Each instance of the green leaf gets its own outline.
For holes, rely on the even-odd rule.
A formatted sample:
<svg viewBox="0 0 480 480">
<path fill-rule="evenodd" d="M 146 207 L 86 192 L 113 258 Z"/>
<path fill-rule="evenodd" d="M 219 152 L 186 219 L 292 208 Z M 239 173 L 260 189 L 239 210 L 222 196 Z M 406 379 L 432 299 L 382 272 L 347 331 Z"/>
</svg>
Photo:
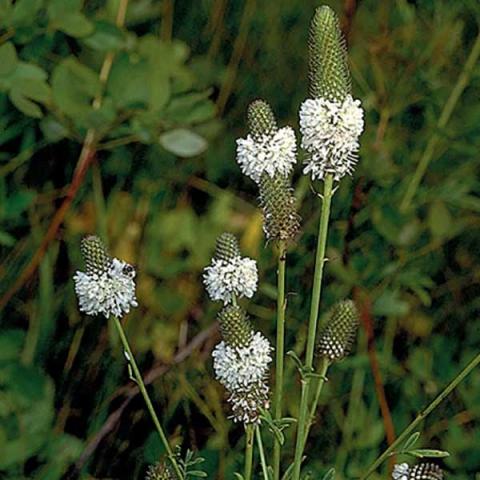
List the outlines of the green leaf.
<svg viewBox="0 0 480 480">
<path fill-rule="evenodd" d="M 444 458 L 449 456 L 450 454 L 448 452 L 439 450 L 429 449 L 416 449 L 412 450 L 407 451 L 409 452 L 404 452 L 416 457 L 421 458 Z"/>
<path fill-rule="evenodd" d="M 99 93 L 101 86 L 97 75 L 94 71 L 82 64 L 75 57 L 68 57 L 59 64 L 52 73 L 52 90 L 53 98 L 59 109 L 72 118 L 76 122 L 83 126 L 87 126 L 87 116 L 93 111 L 92 104 L 93 98 Z"/>
<path fill-rule="evenodd" d="M 420 436 L 420 432 L 415 432 L 406 440 L 402 448 L 402 451 L 407 450 L 413 446 L 418 440 L 418 439 Z"/>
<path fill-rule="evenodd" d="M 97 21 L 95 24 L 94 31 L 91 35 L 82 40 L 85 45 L 93 50 L 102 51 L 114 51 L 122 48 L 125 44 L 125 39 L 121 30 L 115 25 L 106 21 Z"/>
<path fill-rule="evenodd" d="M 11 23 L 13 27 L 27 27 L 33 25 L 36 21 L 36 15 L 42 6 L 44 0 L 19 0 L 15 2 L 14 8 L 12 14 Z"/>
<path fill-rule="evenodd" d="M 9 97 L 13 104 L 23 113 L 28 116 L 36 118 L 42 118 L 43 114 L 39 106 L 30 100 L 25 96 L 21 90 L 14 88 L 9 92 Z"/>
<path fill-rule="evenodd" d="M 16 50 L 14 46 L 10 41 L 0 46 L 0 76 L 6 76 L 11 74 L 17 67 L 18 61 Z"/>
<path fill-rule="evenodd" d="M 94 30 L 94 24 L 81 12 L 82 2 L 77 0 L 50 0 L 47 11 L 49 19 L 49 28 L 52 29 L 61 31 L 66 34 L 77 38 L 85 37 L 92 34 Z"/>
<path fill-rule="evenodd" d="M 73 37 L 85 37 L 93 33 L 94 29 L 94 24 L 84 15 L 80 12 L 67 12 L 55 19 L 50 26 L 63 32 Z"/>
<path fill-rule="evenodd" d="M 208 145 L 207 141 L 202 137 L 194 132 L 180 128 L 178 129 L 172 130 L 161 135 L 159 139 L 160 144 L 168 151 L 182 158 L 186 158 L 198 155 L 204 152 Z"/>
<path fill-rule="evenodd" d="M 331 469 L 327 471 L 327 473 L 323 476 L 322 480 L 333 480 L 335 477 L 335 470 L 336 469 L 332 468 Z"/>
<path fill-rule="evenodd" d="M 107 86 L 107 93 L 112 99 L 118 108 L 147 107 L 149 98 L 147 84 L 148 86 L 148 65 L 146 61 L 136 56 L 129 56 L 126 52 L 118 55 L 112 67 Z"/>
<path fill-rule="evenodd" d="M 142 56 L 147 59 L 148 63 L 149 95 L 149 110 L 156 111 L 162 109 L 170 98 L 170 71 L 171 65 L 168 60 L 173 54 L 171 45 L 160 41 L 155 37 L 151 35 L 147 35 L 140 42 L 139 50 Z"/>
</svg>

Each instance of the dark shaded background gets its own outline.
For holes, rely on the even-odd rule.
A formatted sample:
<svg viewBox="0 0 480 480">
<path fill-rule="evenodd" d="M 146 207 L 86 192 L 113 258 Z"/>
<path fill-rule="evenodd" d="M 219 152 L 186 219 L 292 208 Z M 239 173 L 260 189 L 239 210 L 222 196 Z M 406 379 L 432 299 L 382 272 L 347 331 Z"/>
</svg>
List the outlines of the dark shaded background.
<svg viewBox="0 0 480 480">
<path fill-rule="evenodd" d="M 81 478 L 142 479 L 147 465 L 163 453 L 139 397 L 133 394 L 117 337 L 104 318 L 86 318 L 78 313 L 71 277 L 81 265 L 79 243 L 83 235 L 94 232 L 107 239 L 113 254 L 137 265 L 139 306 L 124 322 L 165 426 L 181 447 L 199 450 L 210 478 L 231 478 L 242 462 L 242 428 L 228 421 L 223 389 L 213 379 L 209 352 L 219 337 L 213 324 L 218 307 L 206 299 L 200 275 L 211 256 L 216 236 L 227 229 L 239 235 L 244 252 L 260 262 L 261 289 L 247 307 L 257 327 L 274 338 L 275 260 L 271 248 L 265 248 L 255 186 L 241 175 L 234 158 L 235 138 L 244 135 L 247 103 L 260 96 L 271 103 L 281 123 L 298 126 L 297 111 L 307 92 L 306 41 L 309 21 L 318 2 L 277 0 L 130 1 L 125 28 L 114 27 L 119 1 L 19 0 L 0 2 L 0 307 L 0 478 L 60 479 L 79 471 Z M 333 368 L 308 448 L 309 466 L 316 478 L 335 465 L 340 479 L 356 477 L 385 448 L 389 409 L 397 435 L 479 349 L 479 266 L 480 192 L 478 155 L 480 143 L 479 66 L 465 72 L 465 64 L 478 35 L 479 7 L 478 1 L 348 1 L 328 2 L 340 14 L 350 49 L 354 95 L 362 100 L 366 113 L 366 130 L 362 138 L 361 160 L 353 178 L 343 181 L 334 199 L 322 313 L 337 300 L 353 295 L 361 308 L 364 323 L 355 355 Z M 452 454 L 442 465 L 457 480 L 480 478 L 480 371 L 476 371 L 424 422 L 420 446 L 447 450 Z M 288 348 L 301 352 L 305 342 L 319 204 L 299 166 L 295 176 L 304 232 L 288 256 Z M 432 139 L 431 161 L 408 209 L 398 208 L 418 164 Z M 287 361 L 286 402 L 288 415 L 297 413 L 299 382 L 293 364 Z M 107 56 L 114 61 L 105 86 L 97 78 Z M 98 141 L 88 144 L 75 171 L 88 129 Z M 459 79 L 465 87 L 457 102 L 451 104 Z M 446 127 L 437 122 L 453 106 Z M 33 257 L 42 243 L 49 246 L 42 256 Z M 101 109 L 90 107 L 95 96 L 102 99 Z M 62 206 L 71 193 L 72 203 L 63 215 Z M 48 230 L 53 218 L 60 220 L 60 227 Z M 31 268 L 36 273 L 23 280 L 22 272 Z M 291 446 L 285 450 L 285 463 L 292 458 Z"/>
</svg>

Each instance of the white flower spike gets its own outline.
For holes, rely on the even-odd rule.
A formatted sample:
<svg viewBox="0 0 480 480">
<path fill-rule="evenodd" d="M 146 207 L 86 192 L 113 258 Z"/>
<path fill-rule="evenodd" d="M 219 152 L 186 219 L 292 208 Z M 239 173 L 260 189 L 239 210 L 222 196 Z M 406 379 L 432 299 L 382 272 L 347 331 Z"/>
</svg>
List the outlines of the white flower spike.
<svg viewBox="0 0 480 480">
<path fill-rule="evenodd" d="M 268 340 L 261 333 L 257 332 L 252 337 L 249 343 L 243 347 L 233 347 L 228 345 L 223 341 L 218 344 L 212 353 L 215 376 L 230 393 L 229 402 L 232 408 L 234 422 L 259 423 L 260 408 L 268 409 L 269 403 L 269 396 L 268 377 L 269 365 L 272 360 L 271 356 L 272 348 Z"/>
<path fill-rule="evenodd" d="M 138 306 L 135 294 L 135 269 L 127 263 L 115 258 L 111 259 L 106 253 L 105 248 L 98 237 L 92 237 L 85 238 L 81 245 L 87 267 L 87 272 L 77 271 L 73 277 L 80 310 L 89 315 L 97 315 L 102 314 L 107 318 L 112 315 L 119 318 L 128 313 L 132 307 Z"/>
<path fill-rule="evenodd" d="M 337 182 L 344 176 L 352 173 L 358 158 L 357 154 L 359 149 L 359 138 L 364 128 L 364 113 L 359 100 L 353 99 L 351 95 L 347 95 L 343 102 L 322 98 L 308 99 L 303 102 L 300 109 L 300 129 L 302 136 L 301 146 L 309 153 L 303 173 L 311 174 L 312 180 L 319 179 L 323 180 L 327 174 L 332 174 Z"/>
<path fill-rule="evenodd" d="M 249 177 L 258 184 L 263 173 L 267 173 L 272 179 L 276 174 L 286 177 L 290 174 L 296 162 L 296 141 L 295 134 L 292 128 L 287 126 L 260 136 L 253 136 L 250 134 L 245 138 L 237 139 L 237 161 L 243 173 Z"/>
<path fill-rule="evenodd" d="M 251 298 L 257 289 L 258 275 L 256 262 L 252 259 L 245 257 L 236 256 L 228 259 L 223 259 L 213 258 L 211 265 L 205 268 L 204 281 L 208 294 L 213 301 L 222 301 L 226 304 L 231 303 L 234 297 L 244 297 Z"/>
</svg>

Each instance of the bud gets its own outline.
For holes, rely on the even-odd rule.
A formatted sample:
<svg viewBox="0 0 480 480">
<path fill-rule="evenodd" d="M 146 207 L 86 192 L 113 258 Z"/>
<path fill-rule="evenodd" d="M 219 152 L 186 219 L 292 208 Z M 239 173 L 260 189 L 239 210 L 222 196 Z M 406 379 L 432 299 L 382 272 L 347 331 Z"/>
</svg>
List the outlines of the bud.
<svg viewBox="0 0 480 480">
<path fill-rule="evenodd" d="M 410 480 L 443 480 L 444 477 L 442 469 L 437 465 L 433 463 L 422 463 L 413 467 L 410 471 L 408 478 Z"/>
<path fill-rule="evenodd" d="M 354 303 L 350 299 L 336 304 L 329 313 L 327 322 L 320 332 L 319 337 L 320 339 L 317 345 L 317 355 L 325 357 L 332 361 L 341 360 L 349 354 L 355 340 L 359 322 L 359 315 Z"/>
<path fill-rule="evenodd" d="M 226 344 L 231 347 L 245 347 L 250 343 L 253 333 L 251 324 L 245 311 L 241 307 L 234 305 L 230 305 L 225 307 L 219 312 L 218 317 L 222 337 Z"/>
<path fill-rule="evenodd" d="M 317 8 L 311 23 L 309 35 L 309 65 L 310 95 L 314 98 L 323 98 L 334 101 L 343 101 L 351 92 L 351 83 L 347 56 L 346 41 L 341 31 L 338 18 L 333 10 L 327 6 Z"/>
<path fill-rule="evenodd" d="M 216 244 L 215 255 L 215 259 L 228 261 L 236 257 L 240 257 L 241 254 L 238 242 L 236 238 L 233 234 L 229 233 L 222 233 L 217 239 Z"/>
<path fill-rule="evenodd" d="M 274 178 L 264 175 L 260 182 L 260 204 L 263 211 L 264 221 L 263 230 L 268 240 L 283 241 L 289 242 L 295 239 L 300 229 L 300 222 L 301 218 L 298 214 L 296 208 L 296 200 L 294 196 L 288 179 L 280 176 Z"/>
<path fill-rule="evenodd" d="M 262 100 L 254 100 L 249 106 L 247 112 L 247 122 L 250 133 L 253 137 L 258 138 L 262 137 L 262 135 L 267 135 L 277 130 L 277 123 L 272 109 L 268 103 Z"/>
<path fill-rule="evenodd" d="M 145 480 L 176 480 L 177 478 L 172 468 L 164 462 L 159 462 L 154 465 L 149 466 L 146 475 Z"/>
<path fill-rule="evenodd" d="M 86 267 L 86 271 L 89 275 L 95 273 L 100 274 L 108 270 L 111 264 L 111 258 L 108 253 L 104 244 L 100 238 L 94 235 L 90 235 L 81 240 L 81 251 Z"/>
</svg>

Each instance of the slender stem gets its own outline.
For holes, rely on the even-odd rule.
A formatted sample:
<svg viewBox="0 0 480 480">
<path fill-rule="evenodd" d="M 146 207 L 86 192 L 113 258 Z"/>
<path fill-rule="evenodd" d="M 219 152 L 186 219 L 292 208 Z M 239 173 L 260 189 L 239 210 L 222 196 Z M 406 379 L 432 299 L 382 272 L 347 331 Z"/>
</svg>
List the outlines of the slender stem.
<svg viewBox="0 0 480 480">
<path fill-rule="evenodd" d="M 314 277 L 307 341 L 306 357 L 305 366 L 307 370 L 312 369 L 317 326 L 323 274 L 325 261 L 325 254 L 330 212 L 331 200 L 333 193 L 333 175 L 327 175 L 324 182 L 324 188 L 322 208 L 319 227 Z M 302 456 L 306 440 L 305 436 L 308 411 L 308 401 L 309 395 L 310 377 L 302 380 L 302 388 L 297 433 L 294 462 L 293 480 L 299 480 L 300 476 Z"/>
<path fill-rule="evenodd" d="M 251 423 L 246 426 L 246 434 L 245 457 L 244 480 L 251 480 L 252 476 L 253 457 L 254 437 L 254 427 Z"/>
<path fill-rule="evenodd" d="M 467 365 L 445 388 L 424 410 L 420 412 L 417 416 L 399 436 L 375 461 L 369 468 L 366 473 L 362 476 L 360 480 L 366 480 L 390 455 L 401 444 L 405 441 L 422 421 L 469 375 L 472 370 L 480 364 L 480 353 L 478 353 Z"/>
<path fill-rule="evenodd" d="M 304 437 L 303 449 L 305 449 L 306 442 L 312 425 L 315 419 L 317 409 L 321 393 L 326 380 L 326 376 L 330 363 L 327 358 L 322 358 L 320 366 L 319 374 L 322 377 L 318 379 L 318 381 L 313 402 L 311 406 Z"/>
<path fill-rule="evenodd" d="M 285 290 L 286 251 L 286 247 L 284 242 L 280 242 L 278 248 L 277 294 L 277 323 L 276 346 L 276 359 L 274 407 L 274 417 L 277 421 L 282 418 L 283 377 L 284 375 L 284 350 L 285 328 L 285 313 L 286 309 Z M 274 479 L 278 480 L 280 476 L 281 444 L 275 435 L 273 467 L 274 471 Z"/>
<path fill-rule="evenodd" d="M 263 476 L 265 480 L 269 480 L 268 469 L 267 465 L 264 451 L 262 438 L 260 428 L 257 424 L 255 430 L 256 435 L 257 443 L 259 450 Z"/>
<path fill-rule="evenodd" d="M 180 479 L 184 478 L 182 474 L 164 431 L 161 425 L 147 391 L 140 372 L 137 365 L 129 344 L 121 323 L 120 319 L 114 316 L 113 319 L 125 351 L 128 357 L 128 361 L 131 366 L 135 380 L 146 404 L 148 410 L 159 435 L 176 475 Z"/>
<path fill-rule="evenodd" d="M 480 33 L 476 39 L 464 66 L 451 93 L 444 106 L 437 123 L 437 130 L 441 130 L 445 127 L 453 112 L 457 103 L 470 80 L 474 67 L 480 56 Z M 437 131 L 431 137 L 424 151 L 400 205 L 400 210 L 403 212 L 407 211 L 409 207 L 433 156 L 436 145 L 441 137 Z"/>
</svg>

